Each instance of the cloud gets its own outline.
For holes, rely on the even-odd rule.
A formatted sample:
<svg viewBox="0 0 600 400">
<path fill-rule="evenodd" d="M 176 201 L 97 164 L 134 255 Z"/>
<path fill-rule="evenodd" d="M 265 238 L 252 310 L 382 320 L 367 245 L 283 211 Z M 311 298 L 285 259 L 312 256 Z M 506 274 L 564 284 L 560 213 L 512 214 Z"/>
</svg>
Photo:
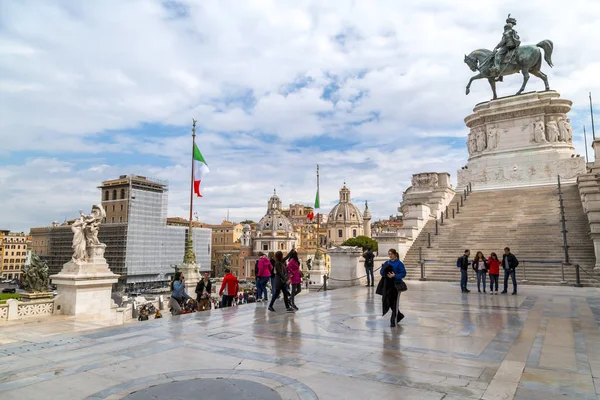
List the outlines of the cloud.
<svg viewBox="0 0 600 400">
<path fill-rule="evenodd" d="M 600 42 L 593 40 L 600 22 L 600 3 L 593 0 L 575 0 L 566 7 L 558 0 L 472 2 L 406 1 L 381 0 L 376 3 L 359 0 L 273 2 L 220 0 L 123 2 L 118 0 L 77 2 L 63 1 L 1 1 L 0 5 L 0 185 L 10 188 L 0 209 L 0 224 L 21 230 L 58 219 L 99 200 L 98 183 L 128 172 L 170 180 L 170 215 L 187 215 L 191 118 L 198 119 L 197 140 L 210 166 L 205 197 L 196 204 L 201 219 L 217 223 L 229 209 L 240 218 L 259 219 L 274 187 L 286 202 L 312 203 L 315 194 L 314 164 L 322 164 L 322 197 L 324 209 L 337 201 L 339 188 L 346 179 L 356 201 L 368 200 L 375 218 L 394 214 L 412 173 L 424 171 L 456 172 L 466 161 L 464 118 L 476 103 L 489 99 L 490 91 L 486 81 L 475 81 L 469 97 L 463 91 L 472 73 L 463 63 L 463 55 L 480 47 L 492 48 L 499 40 L 508 11 L 518 19 L 517 30 L 526 45 L 546 39 L 554 40 L 554 69 L 543 66 L 552 86 L 574 102 L 572 116 L 578 152 L 585 154 L 579 127 L 589 123 L 587 91 L 600 92 L 600 82 L 594 74 L 600 64 Z M 500 95 L 515 93 L 521 83 L 521 75 L 512 75 L 498 89 Z M 532 76 L 527 89 L 542 90 L 542 82 Z"/>
</svg>

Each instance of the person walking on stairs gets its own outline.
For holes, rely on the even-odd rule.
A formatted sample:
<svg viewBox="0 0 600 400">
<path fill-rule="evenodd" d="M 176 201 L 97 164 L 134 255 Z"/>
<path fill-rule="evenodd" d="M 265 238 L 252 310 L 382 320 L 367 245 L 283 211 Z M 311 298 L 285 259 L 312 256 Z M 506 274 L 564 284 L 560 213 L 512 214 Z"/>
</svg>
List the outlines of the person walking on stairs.
<svg viewBox="0 0 600 400">
<path fill-rule="evenodd" d="M 519 265 L 519 261 L 511 252 L 509 247 L 506 247 L 504 250 L 502 265 L 504 269 L 504 289 L 501 294 L 506 294 L 508 287 L 508 280 L 511 276 L 513 286 L 513 290 L 512 295 L 517 295 L 516 267 Z"/>
<path fill-rule="evenodd" d="M 476 273 L 477 277 L 477 284 L 478 292 L 481 293 L 481 282 L 483 285 L 483 293 L 486 293 L 486 278 L 488 266 L 485 258 L 482 252 L 478 251 L 476 255 L 472 264 L 473 268 Z"/>
<path fill-rule="evenodd" d="M 468 293 L 471 291 L 467 289 L 468 274 L 469 262 L 470 250 L 466 249 L 464 252 L 463 256 L 459 257 L 457 261 L 457 267 L 460 268 L 461 278 L 460 282 L 461 288 L 462 293 Z"/>
<path fill-rule="evenodd" d="M 285 306 L 288 313 L 293 313 L 296 311 L 291 306 L 289 298 L 290 296 L 287 287 L 291 283 L 289 279 L 287 271 L 286 266 L 283 260 L 283 254 L 280 250 L 275 255 L 275 264 L 274 268 L 275 274 L 275 291 L 272 297 L 269 305 L 268 310 L 272 312 L 276 312 L 273 306 L 278 297 L 283 292 Z"/>
<path fill-rule="evenodd" d="M 488 263 L 490 282 L 490 294 L 494 294 L 494 287 L 495 289 L 495 294 L 498 295 L 499 275 L 500 265 L 501 263 L 498 258 L 496 253 L 493 251 L 488 259 Z"/>
</svg>

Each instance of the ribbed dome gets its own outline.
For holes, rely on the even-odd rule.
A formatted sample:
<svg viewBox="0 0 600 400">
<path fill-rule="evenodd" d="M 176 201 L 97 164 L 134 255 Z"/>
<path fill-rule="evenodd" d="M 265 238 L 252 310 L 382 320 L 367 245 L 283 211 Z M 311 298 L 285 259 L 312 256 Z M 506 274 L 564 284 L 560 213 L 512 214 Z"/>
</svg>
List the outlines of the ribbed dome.
<svg viewBox="0 0 600 400">
<path fill-rule="evenodd" d="M 332 208 L 328 216 L 327 224 L 341 223 L 356 224 L 363 225 L 363 216 L 358 208 L 350 202 L 350 190 L 344 185 L 340 192 L 340 202 Z"/>
<path fill-rule="evenodd" d="M 257 232 L 266 231 L 293 232 L 293 227 L 290 221 L 281 211 L 281 201 L 274 191 L 274 195 L 269 200 L 267 213 L 259 222 L 256 228 Z"/>
</svg>

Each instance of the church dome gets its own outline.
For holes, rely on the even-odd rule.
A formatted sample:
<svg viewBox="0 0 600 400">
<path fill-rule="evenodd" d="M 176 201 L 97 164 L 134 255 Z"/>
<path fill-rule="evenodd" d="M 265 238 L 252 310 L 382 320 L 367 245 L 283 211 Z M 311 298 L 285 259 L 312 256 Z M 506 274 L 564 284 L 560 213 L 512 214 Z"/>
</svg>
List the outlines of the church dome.
<svg viewBox="0 0 600 400">
<path fill-rule="evenodd" d="M 286 232 L 293 232 L 293 227 L 290 221 L 281 211 L 281 201 L 274 191 L 274 195 L 269 200 L 267 214 L 258 222 L 256 229 L 257 232 L 265 231 Z"/>
<path fill-rule="evenodd" d="M 363 216 L 359 209 L 355 205 L 350 202 L 350 190 L 344 185 L 340 192 L 340 200 L 338 204 L 333 207 L 328 216 L 327 224 L 332 225 L 340 223 L 343 224 L 352 224 L 363 225 Z"/>
</svg>

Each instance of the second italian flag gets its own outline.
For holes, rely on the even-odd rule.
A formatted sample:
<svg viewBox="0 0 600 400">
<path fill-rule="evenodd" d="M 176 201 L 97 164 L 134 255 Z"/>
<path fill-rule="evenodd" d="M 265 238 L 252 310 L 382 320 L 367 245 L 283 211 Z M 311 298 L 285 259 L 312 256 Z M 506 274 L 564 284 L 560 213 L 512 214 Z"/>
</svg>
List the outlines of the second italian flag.
<svg viewBox="0 0 600 400">
<path fill-rule="evenodd" d="M 205 160 L 203 156 L 195 143 L 194 144 L 193 156 L 194 178 L 194 192 L 198 197 L 202 197 L 200 190 L 200 185 L 204 175 L 210 171 Z"/>
</svg>

